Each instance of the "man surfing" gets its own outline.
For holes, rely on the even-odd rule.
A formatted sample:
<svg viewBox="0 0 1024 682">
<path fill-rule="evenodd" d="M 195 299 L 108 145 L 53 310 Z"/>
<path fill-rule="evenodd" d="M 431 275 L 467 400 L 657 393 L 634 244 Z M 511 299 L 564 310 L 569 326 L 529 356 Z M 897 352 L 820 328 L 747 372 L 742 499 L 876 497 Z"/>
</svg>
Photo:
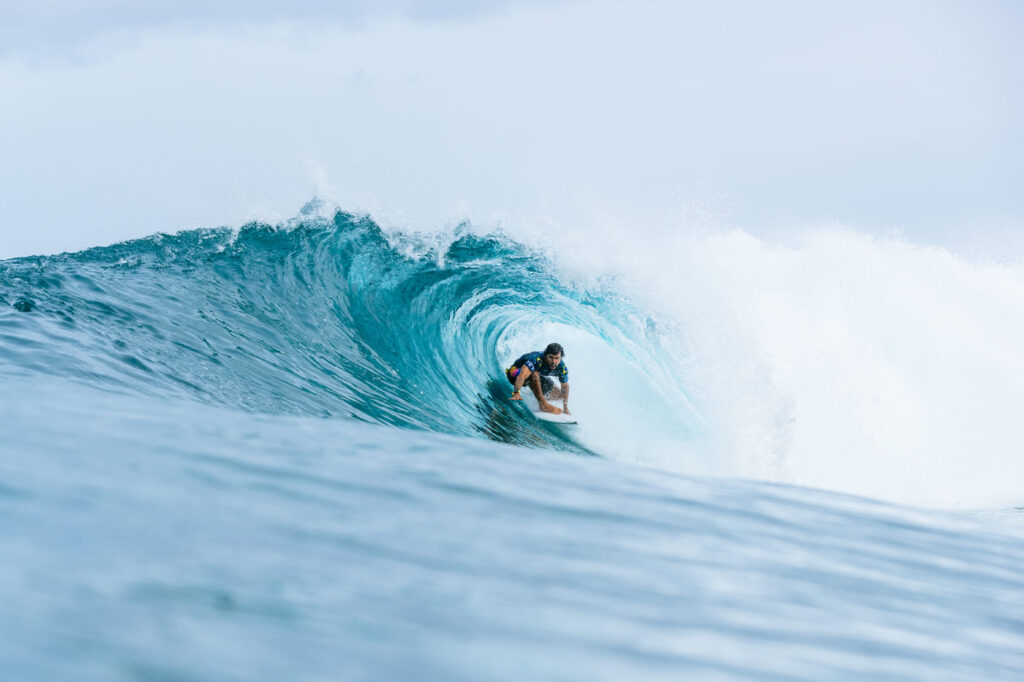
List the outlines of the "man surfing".
<svg viewBox="0 0 1024 682">
<path fill-rule="evenodd" d="M 522 399 L 520 392 L 523 386 L 528 382 L 539 403 L 541 411 L 553 414 L 570 414 L 568 407 L 569 386 L 568 379 L 568 370 L 563 360 L 564 350 L 559 343 L 550 343 L 543 352 L 536 351 L 520 356 L 506 372 L 506 376 L 514 388 L 511 400 L 517 401 Z M 548 399 L 556 400 L 561 397 L 564 405 L 561 409 L 551 404 Z M 554 386 L 553 376 L 557 376 L 560 384 L 558 388 Z"/>
</svg>

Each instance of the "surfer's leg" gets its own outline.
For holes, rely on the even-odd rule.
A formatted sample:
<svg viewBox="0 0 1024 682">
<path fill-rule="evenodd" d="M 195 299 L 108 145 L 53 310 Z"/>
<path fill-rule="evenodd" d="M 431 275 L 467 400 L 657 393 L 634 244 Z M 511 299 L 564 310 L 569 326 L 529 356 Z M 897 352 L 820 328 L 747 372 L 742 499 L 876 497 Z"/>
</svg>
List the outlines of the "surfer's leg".
<svg viewBox="0 0 1024 682">
<path fill-rule="evenodd" d="M 524 368 L 522 371 L 527 372 L 526 384 L 528 383 L 536 398 L 542 403 L 544 402 L 539 374 L 535 372 L 531 373 L 528 369 Z"/>
<path fill-rule="evenodd" d="M 543 394 L 539 373 L 535 372 L 527 378 L 542 411 L 554 414 L 561 414 L 562 410 L 550 404 Z"/>
<path fill-rule="evenodd" d="M 562 389 L 558 386 L 553 386 L 547 390 L 546 395 L 549 400 L 556 400 L 562 397 Z"/>
</svg>

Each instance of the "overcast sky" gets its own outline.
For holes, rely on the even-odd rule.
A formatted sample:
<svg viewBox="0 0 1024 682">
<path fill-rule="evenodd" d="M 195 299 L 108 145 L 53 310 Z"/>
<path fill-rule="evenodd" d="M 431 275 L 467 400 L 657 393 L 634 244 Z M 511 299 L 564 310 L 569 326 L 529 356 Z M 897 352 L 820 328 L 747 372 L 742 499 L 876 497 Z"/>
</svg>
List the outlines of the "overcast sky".
<svg viewBox="0 0 1024 682">
<path fill-rule="evenodd" d="M 37 0 L 31 2 L 3 0 L 0 5 L 4 20 L 0 27 L 0 44 L 6 52 L 16 51 L 59 52 L 73 43 L 82 43 L 114 30 L 146 31 L 168 26 L 211 27 L 227 28 L 238 25 L 283 22 L 341 22 L 353 28 L 383 19 L 400 17 L 416 21 L 444 21 L 469 17 L 504 8 L 509 3 L 502 0 L 433 0 L 429 2 L 413 0 L 298 0 L 291 2 L 272 0 Z"/>
<path fill-rule="evenodd" d="M 291 217 L 314 194 L 392 222 L 425 229 L 464 219 L 512 227 L 521 222 L 580 225 L 598 219 L 683 229 L 696 222 L 737 226 L 760 233 L 833 221 L 871 231 L 899 230 L 916 240 L 942 239 L 957 233 L 1024 229 L 1024 93 L 1024 12 L 1016 2 L 670 2 L 292 2 L 108 2 L 0 2 L 0 257 L 81 248 L 161 231 Z"/>
</svg>

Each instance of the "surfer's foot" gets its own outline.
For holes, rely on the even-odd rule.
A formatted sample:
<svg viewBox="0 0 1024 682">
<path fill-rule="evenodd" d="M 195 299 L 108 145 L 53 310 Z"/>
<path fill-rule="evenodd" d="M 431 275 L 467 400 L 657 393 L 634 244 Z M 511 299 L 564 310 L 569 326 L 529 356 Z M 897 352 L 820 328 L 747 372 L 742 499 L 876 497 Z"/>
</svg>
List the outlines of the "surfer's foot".
<svg viewBox="0 0 1024 682">
<path fill-rule="evenodd" d="M 540 407 L 542 411 L 553 414 L 562 414 L 562 409 L 555 407 L 549 403 L 541 403 Z"/>
</svg>

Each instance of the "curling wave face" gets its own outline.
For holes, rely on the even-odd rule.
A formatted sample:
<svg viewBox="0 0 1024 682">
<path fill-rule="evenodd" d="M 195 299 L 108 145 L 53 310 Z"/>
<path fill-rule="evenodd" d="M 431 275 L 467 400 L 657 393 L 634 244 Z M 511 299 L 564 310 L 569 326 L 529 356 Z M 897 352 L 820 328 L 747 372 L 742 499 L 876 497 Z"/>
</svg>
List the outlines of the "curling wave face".
<svg viewBox="0 0 1024 682">
<path fill-rule="evenodd" d="M 465 435 L 483 435 L 500 441 L 592 452 L 557 428 L 540 428 L 509 405 L 502 369 L 509 359 L 551 333 L 566 332 L 611 356 L 628 357 L 633 347 L 649 348 L 649 322 L 612 291 L 589 291 L 558 282 L 544 256 L 505 238 L 474 235 L 465 227 L 443 242 L 386 235 L 371 219 L 340 212 L 326 218 L 308 214 L 281 227 L 253 223 L 238 230 L 208 229 L 156 236 L 70 254 L 0 262 L 0 298 L 3 302 L 0 375 L 55 375 L 106 388 L 154 396 L 191 398 L 222 406 L 269 413 L 333 417 Z"/>
</svg>

